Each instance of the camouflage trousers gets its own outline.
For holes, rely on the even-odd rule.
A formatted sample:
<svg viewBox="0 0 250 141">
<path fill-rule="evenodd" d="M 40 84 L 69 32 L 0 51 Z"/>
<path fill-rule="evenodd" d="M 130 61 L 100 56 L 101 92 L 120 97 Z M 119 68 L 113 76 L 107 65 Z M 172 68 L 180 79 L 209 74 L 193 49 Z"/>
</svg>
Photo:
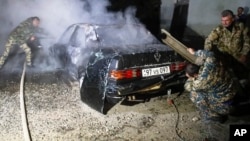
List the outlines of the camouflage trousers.
<svg viewBox="0 0 250 141">
<path fill-rule="evenodd" d="M 12 48 L 13 48 L 16 43 L 14 39 L 15 38 L 10 37 L 5 45 L 5 49 L 1 57 L 0 58 L 0 68 L 4 65 L 5 61 L 8 57 Z M 27 65 L 31 65 L 31 50 L 26 43 L 22 44 L 21 43 L 20 47 L 25 53 L 26 55 L 26 59 Z"/>
<path fill-rule="evenodd" d="M 202 118 L 207 119 L 212 117 L 216 117 L 228 115 L 230 111 L 231 107 L 231 101 L 225 102 L 220 102 L 220 99 L 216 98 L 212 96 L 207 93 L 203 93 L 191 92 L 190 94 L 190 98 L 191 100 L 199 110 L 201 114 Z"/>
</svg>

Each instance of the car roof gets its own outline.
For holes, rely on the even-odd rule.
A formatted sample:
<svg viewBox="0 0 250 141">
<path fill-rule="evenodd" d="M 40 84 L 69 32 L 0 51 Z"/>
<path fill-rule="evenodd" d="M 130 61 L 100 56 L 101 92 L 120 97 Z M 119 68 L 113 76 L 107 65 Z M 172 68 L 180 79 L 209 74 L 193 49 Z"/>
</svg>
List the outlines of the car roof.
<svg viewBox="0 0 250 141">
<path fill-rule="evenodd" d="M 86 36 L 85 40 L 90 40 L 100 42 L 102 46 L 116 46 L 139 45 L 152 44 L 160 43 L 158 39 L 148 31 L 144 25 L 136 23 L 129 23 L 109 24 L 103 24 L 83 23 L 77 23 L 70 26 L 69 26 L 61 37 L 59 41 L 60 42 L 64 43 L 64 42 L 69 40 L 71 36 L 74 32 L 75 31 L 80 29 L 81 33 L 80 32 L 81 36 L 77 36 L 79 37 Z"/>
</svg>

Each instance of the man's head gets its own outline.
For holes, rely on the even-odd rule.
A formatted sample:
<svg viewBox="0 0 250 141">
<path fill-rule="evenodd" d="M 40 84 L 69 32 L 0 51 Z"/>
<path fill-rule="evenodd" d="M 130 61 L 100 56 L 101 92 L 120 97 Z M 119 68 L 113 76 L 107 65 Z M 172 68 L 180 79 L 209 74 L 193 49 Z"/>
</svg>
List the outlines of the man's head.
<svg viewBox="0 0 250 141">
<path fill-rule="evenodd" d="M 188 64 L 186 67 L 185 72 L 186 70 L 186 76 L 190 78 L 190 77 L 193 78 L 197 77 L 198 75 L 199 69 L 200 67 L 194 64 Z"/>
<path fill-rule="evenodd" d="M 32 17 L 32 24 L 34 27 L 38 27 L 40 25 L 40 21 L 39 17 Z"/>
<path fill-rule="evenodd" d="M 221 24 L 225 27 L 229 27 L 234 21 L 234 15 L 232 11 L 230 10 L 224 10 L 223 12 L 222 10 L 221 17 Z"/>
<path fill-rule="evenodd" d="M 244 8 L 242 7 L 238 7 L 237 12 L 238 15 L 242 15 L 244 11 Z"/>
</svg>

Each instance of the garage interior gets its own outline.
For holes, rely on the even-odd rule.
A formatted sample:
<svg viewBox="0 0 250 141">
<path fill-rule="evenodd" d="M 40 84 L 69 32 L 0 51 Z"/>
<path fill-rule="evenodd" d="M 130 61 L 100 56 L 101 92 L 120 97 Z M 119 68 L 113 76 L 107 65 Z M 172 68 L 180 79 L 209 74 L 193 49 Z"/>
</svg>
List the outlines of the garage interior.
<svg viewBox="0 0 250 141">
<path fill-rule="evenodd" d="M 243 101 L 238 108 L 239 110 L 233 115 L 223 124 L 204 124 L 199 115 L 198 111 L 189 98 L 189 92 L 184 92 L 168 95 L 167 93 L 162 96 L 151 98 L 150 100 L 130 105 L 124 105 L 120 103 L 115 106 L 105 115 L 102 114 L 90 108 L 80 100 L 80 91 L 78 82 L 71 82 L 67 81 L 68 77 L 58 73 L 51 72 L 41 75 L 36 73 L 26 74 L 24 89 L 26 109 L 29 131 L 29 135 L 32 140 L 42 141 L 53 140 L 73 140 L 80 141 L 85 140 L 90 141 L 94 140 L 109 141 L 113 140 L 124 141 L 132 140 L 139 141 L 158 141 L 162 140 L 173 141 L 181 140 L 204 141 L 217 141 L 228 140 L 230 136 L 230 125 L 239 124 L 250 124 L 250 104 L 249 100 Z M 127 13 L 132 13 L 157 39 L 161 40 L 161 28 L 168 30 L 174 37 L 188 47 L 198 49 L 202 49 L 206 37 L 213 28 L 220 23 L 220 12 L 225 9 L 230 9 L 235 12 L 239 6 L 245 7 L 248 14 L 250 14 L 250 0 L 244 0 L 239 1 L 231 0 L 226 1 L 220 0 L 202 1 L 198 0 L 103 0 L 107 5 L 105 11 L 108 13 L 119 13 L 125 17 Z M 0 5 L 0 53 L 4 52 L 4 45 L 10 31 L 21 21 L 30 16 L 34 16 L 33 11 L 36 15 L 42 13 L 48 9 L 41 9 L 47 7 L 52 8 L 55 6 L 56 11 L 52 10 L 47 10 L 53 13 L 47 13 L 40 17 L 46 17 L 42 21 L 44 25 L 50 24 L 54 27 L 59 22 L 58 28 L 50 28 L 48 30 L 55 29 L 55 36 L 61 33 L 59 26 L 64 28 L 70 24 L 88 20 L 88 18 L 78 19 L 79 11 L 74 13 L 74 8 L 85 8 L 85 10 L 98 15 L 98 10 L 100 4 L 98 0 L 74 0 L 75 4 L 69 5 L 58 0 L 53 3 L 49 1 L 43 2 L 36 0 L 1 0 Z M 7 68 L 0 70 L 0 140 L 7 141 L 15 141 L 24 140 L 19 99 L 20 89 L 20 81 L 22 73 L 22 68 L 24 60 L 24 54 L 14 55 L 10 62 L 6 64 Z M 52 23 L 60 13 L 60 9 L 64 15 L 56 23 Z M 168 103 L 169 98 L 173 99 L 174 103 Z M 62 79 L 58 79 L 59 75 L 65 77 Z M 71 18 L 64 22 L 64 18 Z M 76 14 L 78 16 L 71 16 L 70 14 Z M 69 8 L 70 13 L 64 8 Z M 88 3 L 82 4 L 87 1 L 92 1 Z M 49 17 L 50 14 L 56 17 Z M 133 10 L 128 10 L 131 6 Z M 104 10 L 100 8 L 99 12 Z M 20 11 L 16 10 L 20 7 Z"/>
</svg>

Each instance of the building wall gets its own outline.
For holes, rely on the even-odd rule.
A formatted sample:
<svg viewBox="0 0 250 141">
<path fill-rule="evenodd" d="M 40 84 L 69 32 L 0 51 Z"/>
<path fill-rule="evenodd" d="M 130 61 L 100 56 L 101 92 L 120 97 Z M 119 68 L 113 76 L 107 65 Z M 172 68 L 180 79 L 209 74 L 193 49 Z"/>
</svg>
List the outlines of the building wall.
<svg viewBox="0 0 250 141">
<path fill-rule="evenodd" d="M 220 24 L 220 15 L 221 11 L 225 9 L 229 9 L 236 13 L 239 6 L 245 7 L 245 8 L 249 15 L 250 11 L 249 12 L 250 4 L 250 0 L 190 0 L 189 2 L 188 21 L 187 26 L 188 26 L 192 29 L 198 33 L 203 36 L 207 36 L 212 29 L 217 25 Z"/>
</svg>

